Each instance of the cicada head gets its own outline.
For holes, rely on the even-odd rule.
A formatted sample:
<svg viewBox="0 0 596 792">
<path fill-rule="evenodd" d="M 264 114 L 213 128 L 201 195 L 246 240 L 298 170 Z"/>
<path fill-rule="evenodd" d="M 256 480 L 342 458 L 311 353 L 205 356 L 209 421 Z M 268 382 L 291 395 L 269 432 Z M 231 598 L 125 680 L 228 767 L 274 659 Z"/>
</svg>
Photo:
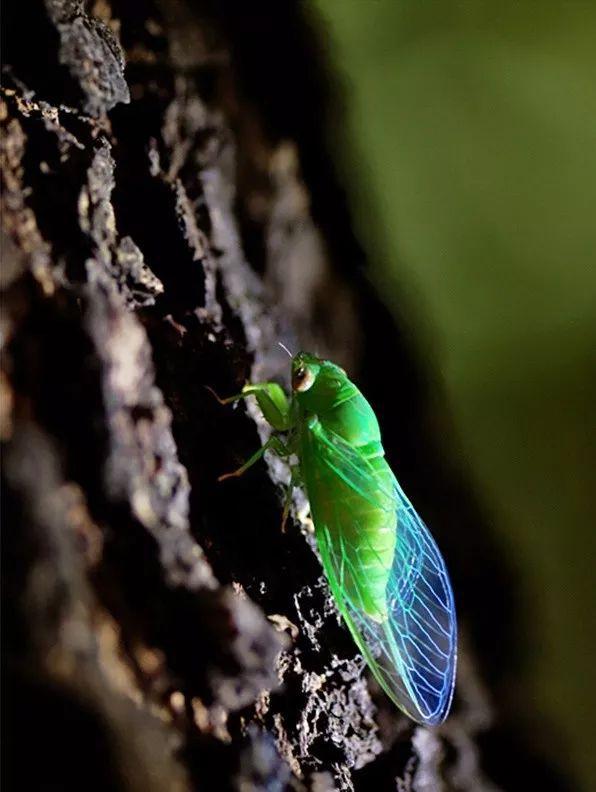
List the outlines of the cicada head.
<svg viewBox="0 0 596 792">
<path fill-rule="evenodd" d="M 292 359 L 292 387 L 294 394 L 304 409 L 315 412 L 322 412 L 333 407 L 338 401 L 345 399 L 346 393 L 355 389 L 343 369 L 335 364 L 304 352 L 300 352 Z"/>
</svg>

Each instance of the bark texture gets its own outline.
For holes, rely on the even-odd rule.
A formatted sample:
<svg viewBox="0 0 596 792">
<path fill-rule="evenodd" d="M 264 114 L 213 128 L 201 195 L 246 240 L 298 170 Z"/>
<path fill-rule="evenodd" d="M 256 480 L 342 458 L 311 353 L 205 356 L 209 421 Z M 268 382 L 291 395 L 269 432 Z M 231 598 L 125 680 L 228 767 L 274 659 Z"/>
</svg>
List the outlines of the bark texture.
<svg viewBox="0 0 596 792">
<path fill-rule="evenodd" d="M 503 705 L 496 721 L 494 705 L 514 648 L 513 585 L 455 459 L 447 454 L 432 381 L 407 334 L 387 313 L 364 279 L 365 257 L 351 230 L 350 217 L 329 149 L 329 121 L 337 115 L 332 83 L 304 5 L 124 0 L 47 0 L 9 5 L 5 18 L 1 161 L 3 222 L 1 427 L 3 442 L 3 661 L 6 781 L 11 789 L 75 790 L 413 790 L 523 788 L 523 775 L 530 772 L 534 788 L 563 788 Z M 268 432 L 253 407 L 221 408 L 206 388 L 234 394 L 247 379 L 287 378 L 287 360 L 277 341 L 318 350 L 348 367 L 378 409 L 390 457 L 413 498 L 423 503 L 452 567 L 462 618 L 461 670 L 454 715 L 433 732 L 412 726 L 374 687 L 331 601 L 312 539 L 304 499 L 297 493 L 292 524 L 282 533 L 280 495 L 288 470 L 270 459 L 239 480 L 217 485 L 216 478 L 252 453 Z"/>
</svg>

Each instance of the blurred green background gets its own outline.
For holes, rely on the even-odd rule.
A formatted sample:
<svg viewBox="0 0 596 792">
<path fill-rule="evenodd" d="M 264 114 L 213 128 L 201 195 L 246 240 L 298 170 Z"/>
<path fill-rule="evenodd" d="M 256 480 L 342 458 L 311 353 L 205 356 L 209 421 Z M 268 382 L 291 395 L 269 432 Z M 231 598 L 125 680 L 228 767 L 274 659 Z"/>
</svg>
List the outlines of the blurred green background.
<svg viewBox="0 0 596 792">
<path fill-rule="evenodd" d="M 515 680 L 537 711 L 545 714 L 565 741 L 552 744 L 559 763 L 574 769 L 584 788 L 596 789 L 595 713 L 594 533 L 596 526 L 595 349 L 596 329 L 596 2 L 415 2 L 411 0 L 310 0 L 345 88 L 346 128 L 338 131 L 344 182 L 349 186 L 360 238 L 373 259 L 375 280 L 392 294 L 399 311 L 406 286 L 408 315 L 440 369 L 461 441 L 483 497 L 496 516 L 498 536 L 523 580 L 524 596 L 520 606 L 531 628 L 522 679 Z"/>
</svg>

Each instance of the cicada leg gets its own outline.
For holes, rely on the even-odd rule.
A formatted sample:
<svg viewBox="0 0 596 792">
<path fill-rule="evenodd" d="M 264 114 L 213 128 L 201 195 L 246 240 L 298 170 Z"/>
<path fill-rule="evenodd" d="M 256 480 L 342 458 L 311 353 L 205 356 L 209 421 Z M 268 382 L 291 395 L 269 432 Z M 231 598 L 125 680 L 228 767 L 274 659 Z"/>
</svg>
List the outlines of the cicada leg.
<svg viewBox="0 0 596 792">
<path fill-rule="evenodd" d="M 238 477 L 242 475 L 260 459 L 267 450 L 272 450 L 281 457 L 285 457 L 289 456 L 291 452 L 279 437 L 273 435 L 268 441 L 245 462 L 241 467 L 234 471 L 222 475 L 217 478 L 220 482 L 233 477 Z"/>
<path fill-rule="evenodd" d="M 267 422 L 277 431 L 286 432 L 293 427 L 291 404 L 280 385 L 274 382 L 264 382 L 245 385 L 241 393 L 222 399 L 210 386 L 204 386 L 210 391 L 220 404 L 227 405 L 254 395 Z"/>
<path fill-rule="evenodd" d="M 269 424 L 278 432 L 289 432 L 286 444 L 278 436 L 274 435 L 237 470 L 219 477 L 218 481 L 240 476 L 260 459 L 267 450 L 271 450 L 283 458 L 287 458 L 296 452 L 296 439 L 293 418 L 292 403 L 277 383 L 269 382 L 262 382 L 244 387 L 241 393 L 222 399 L 210 388 L 206 386 L 209 391 L 213 394 L 220 404 L 230 404 L 250 396 L 255 396 L 259 406 Z M 283 507 L 281 530 L 284 531 L 292 501 L 293 488 L 299 481 L 299 465 L 292 465 L 291 470 L 291 477 Z"/>
</svg>

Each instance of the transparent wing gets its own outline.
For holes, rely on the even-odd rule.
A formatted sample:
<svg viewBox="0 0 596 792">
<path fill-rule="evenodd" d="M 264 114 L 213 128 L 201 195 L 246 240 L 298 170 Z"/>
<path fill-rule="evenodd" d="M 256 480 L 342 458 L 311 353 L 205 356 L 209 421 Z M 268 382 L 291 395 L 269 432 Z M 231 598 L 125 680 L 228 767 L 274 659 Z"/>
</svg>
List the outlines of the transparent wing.
<svg viewBox="0 0 596 792">
<path fill-rule="evenodd" d="M 456 665 L 456 616 L 452 591 L 446 567 L 435 541 L 396 480 L 392 477 L 392 503 L 397 514 L 396 549 L 386 589 L 388 618 L 377 621 L 366 613 L 357 589 L 349 595 L 344 582 L 347 565 L 353 564 L 357 553 L 344 551 L 345 510 L 337 509 L 329 525 L 316 525 L 318 541 L 326 573 L 342 614 L 377 680 L 394 702 L 413 720 L 428 725 L 440 724 L 448 714 L 453 694 Z M 376 475 L 368 460 L 336 434 L 320 428 L 316 440 L 318 461 L 362 497 L 374 497 L 375 488 L 370 486 L 370 477 Z M 385 508 L 388 501 L 385 492 L 381 500 Z"/>
</svg>

